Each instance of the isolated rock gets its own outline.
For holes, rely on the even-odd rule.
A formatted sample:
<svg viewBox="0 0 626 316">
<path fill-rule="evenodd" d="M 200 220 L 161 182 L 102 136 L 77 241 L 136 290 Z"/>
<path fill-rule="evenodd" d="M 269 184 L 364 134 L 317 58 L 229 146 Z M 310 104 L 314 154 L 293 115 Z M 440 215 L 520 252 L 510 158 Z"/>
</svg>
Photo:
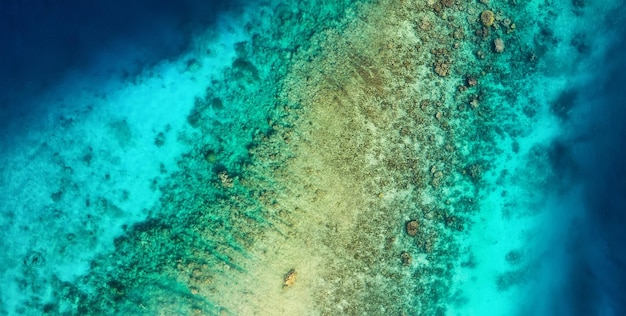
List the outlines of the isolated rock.
<svg viewBox="0 0 626 316">
<path fill-rule="evenodd" d="M 477 85 L 478 83 L 477 79 L 473 76 L 471 75 L 467 75 L 466 78 L 466 83 L 468 87 L 473 87 Z"/>
<path fill-rule="evenodd" d="M 416 220 L 412 220 L 406 223 L 406 230 L 408 235 L 411 236 L 416 236 L 418 231 L 419 225 L 419 224 Z"/>
<path fill-rule="evenodd" d="M 496 53 L 501 53 L 504 51 L 505 47 L 503 40 L 500 38 L 496 38 L 498 39 L 495 39 L 493 43 L 494 43 L 494 49 Z"/>
<path fill-rule="evenodd" d="M 450 66 L 448 63 L 442 62 L 440 63 L 436 63 L 435 66 L 435 73 L 442 77 L 446 77 L 449 74 L 450 70 Z"/>
<path fill-rule="evenodd" d="M 290 269 L 284 276 L 283 288 L 286 288 L 291 286 L 295 283 L 296 279 L 296 274 L 295 269 Z"/>
<path fill-rule="evenodd" d="M 401 259 L 403 266 L 410 266 L 412 262 L 412 256 L 407 252 L 405 251 L 401 253 Z"/>
<path fill-rule="evenodd" d="M 482 23 L 485 27 L 489 27 L 493 25 L 495 21 L 495 14 L 490 10 L 485 10 L 481 13 L 480 18 Z"/>
</svg>

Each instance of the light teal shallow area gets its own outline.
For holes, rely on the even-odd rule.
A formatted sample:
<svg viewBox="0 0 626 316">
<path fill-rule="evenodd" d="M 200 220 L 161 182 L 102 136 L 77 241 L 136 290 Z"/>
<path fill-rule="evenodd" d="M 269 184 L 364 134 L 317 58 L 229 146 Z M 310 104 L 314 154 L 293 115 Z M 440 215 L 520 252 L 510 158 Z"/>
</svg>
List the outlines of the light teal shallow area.
<svg viewBox="0 0 626 316">
<path fill-rule="evenodd" d="M 587 277 L 569 271 L 572 244 L 570 240 L 585 224 L 580 185 L 575 179 L 558 178 L 563 173 L 553 169 L 569 168 L 570 161 L 559 161 L 560 151 L 565 150 L 557 143 L 570 132 L 568 120 L 574 107 L 580 102 L 577 90 L 584 90 L 602 75 L 605 53 L 619 34 L 597 18 L 607 16 L 616 24 L 623 23 L 623 16 L 619 15 L 620 2 L 593 3 L 581 1 L 536 1 L 521 5 L 501 6 L 517 24 L 514 49 L 525 51 L 529 60 L 520 63 L 511 58 L 500 59 L 494 63 L 494 74 L 486 84 L 488 102 L 494 102 L 502 112 L 494 122 L 495 141 L 492 155 L 484 155 L 490 170 L 485 173 L 478 198 L 481 211 L 473 218 L 474 225 L 468 239 L 464 242 L 468 251 L 466 270 L 458 275 L 460 283 L 459 300 L 466 303 L 450 310 L 454 315 L 559 315 L 586 314 L 569 301 L 567 285 L 577 282 L 570 279 L 580 277 L 582 283 Z M 596 310 L 600 315 L 608 312 L 601 305 Z M 594 109 L 583 110 L 589 115 L 593 115 Z"/>
<path fill-rule="evenodd" d="M 564 241 L 570 228 L 581 220 L 580 210 L 573 205 L 564 206 L 552 154 L 574 101 L 567 91 L 590 83 L 613 35 L 597 17 L 609 16 L 621 3 L 573 1 L 305 1 L 272 1 L 242 7 L 223 15 L 215 28 L 198 34 L 186 54 L 151 66 L 132 78 L 91 81 L 77 71 L 31 102 L 49 105 L 44 113 L 7 128 L 0 160 L 1 219 L 0 268 L 0 315 L 554 315 L 550 305 L 566 277 Z M 566 190 L 575 201 L 576 188 Z"/>
</svg>

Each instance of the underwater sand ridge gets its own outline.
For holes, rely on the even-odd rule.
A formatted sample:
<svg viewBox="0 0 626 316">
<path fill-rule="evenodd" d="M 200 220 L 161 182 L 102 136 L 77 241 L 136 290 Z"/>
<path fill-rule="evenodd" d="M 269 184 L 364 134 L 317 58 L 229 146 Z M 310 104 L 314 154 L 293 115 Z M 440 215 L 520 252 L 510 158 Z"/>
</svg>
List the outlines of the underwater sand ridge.
<svg viewBox="0 0 626 316">
<path fill-rule="evenodd" d="M 278 291 L 278 286 L 274 286 L 277 301 L 283 295 L 312 305 L 304 309 L 309 314 L 443 313 L 451 296 L 452 268 L 460 263 L 458 241 L 469 227 L 467 217 L 476 211 L 475 199 L 482 174 L 490 167 L 474 157 L 478 151 L 485 160 L 493 150 L 490 125 L 496 116 L 479 89 L 481 80 L 493 69 L 490 65 L 501 51 L 494 40 L 503 37 L 508 45 L 513 24 L 498 12 L 487 28 L 479 17 L 489 7 L 479 4 L 403 2 L 381 2 L 356 6 L 346 27 L 339 32 L 330 29 L 314 39 L 311 52 L 302 54 L 285 80 L 284 98 L 298 105 L 298 118 L 290 138 L 294 156 L 277 179 L 290 192 L 276 199 L 279 205 L 299 212 L 289 233 L 294 237 L 279 243 L 296 245 L 266 258 L 260 266 L 273 266 L 270 262 L 292 256 L 294 261 L 316 263 L 298 268 L 298 278 L 307 281 L 282 291 L 295 291 L 300 286 L 313 286 L 295 297 Z M 410 219 L 417 219 L 420 229 L 416 238 L 406 238 L 403 225 Z M 412 254 L 408 267 L 402 267 L 401 252 Z M 299 250 L 297 245 L 306 245 L 306 251 Z M 494 33 L 496 20 L 501 29 Z M 288 262 L 281 271 L 287 271 Z"/>
<path fill-rule="evenodd" d="M 324 288 L 314 289 L 316 307 L 308 314 L 327 314 L 338 313 L 357 314 L 400 313 L 418 310 L 425 313 L 439 309 L 431 295 L 445 295 L 445 283 L 451 276 L 443 273 L 449 265 L 447 255 L 455 255 L 455 244 L 448 230 L 463 230 L 462 218 L 445 205 L 447 178 L 437 166 L 454 169 L 455 158 L 451 125 L 440 130 L 441 115 L 416 112 L 416 105 L 432 106 L 415 97 L 415 86 L 427 86 L 422 75 L 438 85 L 450 85 L 432 73 L 433 68 L 428 67 L 416 76 L 416 69 L 428 61 L 417 59 L 415 47 L 419 42 L 412 22 L 404 19 L 406 12 L 421 12 L 414 6 L 382 2 L 375 5 L 359 7 L 357 15 L 340 34 L 329 30 L 323 37 L 320 54 L 295 65 L 293 77 L 288 77 L 287 98 L 303 104 L 299 122 L 295 129 L 299 137 L 295 144 L 295 158 L 288 163 L 285 182 L 291 185 L 303 183 L 300 195 L 325 193 L 328 187 L 335 193 L 327 199 L 308 198 L 314 202 L 313 209 L 328 213 L 333 225 L 345 228 L 327 232 L 328 237 L 313 247 L 325 247 L 327 256 L 320 257 L 325 269 L 317 277 L 322 279 Z M 404 240 L 404 222 L 410 218 L 418 219 L 421 225 L 417 243 Z M 411 268 L 402 267 L 400 255 L 403 250 L 425 258 L 417 265 L 412 279 Z M 438 95 L 437 89 L 428 90 L 443 107 L 448 93 L 440 87 L 443 95 Z M 421 140 L 422 152 L 415 152 L 415 139 Z M 428 203 L 421 200 L 424 194 L 429 194 Z M 300 201 L 295 208 L 307 209 Z M 431 292 L 417 296 L 415 291 Z M 446 62 L 452 63 L 451 56 Z"/>
</svg>

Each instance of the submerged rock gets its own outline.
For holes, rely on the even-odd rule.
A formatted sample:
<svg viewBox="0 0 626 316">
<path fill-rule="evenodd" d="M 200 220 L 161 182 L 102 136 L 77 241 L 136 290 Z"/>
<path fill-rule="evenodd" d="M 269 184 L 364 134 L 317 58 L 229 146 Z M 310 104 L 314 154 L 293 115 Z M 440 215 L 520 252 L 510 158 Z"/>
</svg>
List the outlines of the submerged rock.
<svg viewBox="0 0 626 316">
<path fill-rule="evenodd" d="M 471 75 L 467 75 L 466 78 L 466 83 L 468 87 L 473 87 L 477 85 L 478 83 L 477 79 L 473 76 Z"/>
<path fill-rule="evenodd" d="M 443 62 L 439 62 L 435 64 L 435 69 L 434 69 L 437 74 L 442 77 L 445 77 L 449 74 L 450 70 L 450 65 L 447 63 Z"/>
<path fill-rule="evenodd" d="M 494 49 L 496 53 L 502 53 L 504 50 L 505 46 L 503 40 L 500 38 L 496 38 L 498 39 L 495 39 L 493 43 L 494 43 Z"/>
<path fill-rule="evenodd" d="M 281 287 L 286 288 L 291 286 L 295 283 L 296 279 L 296 274 L 295 269 L 290 269 L 284 276 L 283 286 Z"/>
<path fill-rule="evenodd" d="M 482 23 L 485 27 L 489 27 L 493 25 L 495 21 L 495 14 L 490 10 L 485 10 L 481 13 L 480 18 Z"/>
<path fill-rule="evenodd" d="M 411 265 L 412 261 L 412 256 L 407 252 L 405 251 L 401 253 L 401 258 L 403 266 L 407 266 Z"/>
<path fill-rule="evenodd" d="M 406 223 L 406 230 L 408 235 L 411 236 L 416 236 L 418 231 L 419 224 L 416 220 L 412 220 Z"/>
</svg>

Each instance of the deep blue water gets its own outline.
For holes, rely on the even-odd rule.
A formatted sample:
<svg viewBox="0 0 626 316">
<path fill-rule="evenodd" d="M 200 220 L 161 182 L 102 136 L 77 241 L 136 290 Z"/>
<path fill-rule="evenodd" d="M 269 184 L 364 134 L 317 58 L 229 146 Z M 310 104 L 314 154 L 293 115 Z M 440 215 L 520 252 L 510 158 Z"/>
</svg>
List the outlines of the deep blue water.
<svg viewBox="0 0 626 316">
<path fill-rule="evenodd" d="M 568 113 L 566 127 L 568 131 L 555 144 L 552 154 L 555 169 L 561 181 L 560 195 L 568 198 L 561 200 L 563 219 L 571 212 L 578 213 L 574 221 L 566 226 L 565 240 L 556 240 L 554 247 L 565 249 L 561 269 L 565 271 L 564 282 L 545 295 L 552 295 L 546 313 L 556 315 L 626 315 L 626 85 L 626 28 L 610 18 L 606 29 L 616 31 L 618 41 L 612 44 L 603 60 L 598 64 L 599 74 L 586 85 L 577 88 L 572 98 L 573 106 Z"/>
<path fill-rule="evenodd" d="M 106 77 L 112 72 L 122 75 L 130 76 L 151 64 L 178 54 L 188 45 L 194 31 L 212 25 L 221 12 L 235 5 L 238 1 L 213 1 L 191 0 L 170 1 L 162 0 L 139 0 L 135 1 L 115 0 L 108 1 L 90 0 L 81 1 L 59 0 L 5 0 L 0 2 L 0 107 L 7 119 L 15 118 L 34 110 L 24 108 L 24 96 L 36 95 L 62 78 L 70 70 L 76 70 L 91 77 Z"/>
<path fill-rule="evenodd" d="M 598 88 L 591 88 L 597 101 L 597 107 L 588 118 L 588 126 L 584 127 L 589 135 L 588 140 L 572 144 L 574 159 L 585 176 L 583 203 L 584 211 L 584 222 L 579 225 L 581 232 L 575 234 L 572 243 L 579 246 L 573 248 L 572 261 L 572 285 L 567 287 L 571 289 L 571 301 L 580 315 L 600 314 L 617 315 L 626 315 L 626 134 L 626 90 L 623 83 L 626 82 L 626 59 L 623 53 L 626 49 L 626 40 L 616 44 L 607 58 L 606 79 Z"/>
</svg>

